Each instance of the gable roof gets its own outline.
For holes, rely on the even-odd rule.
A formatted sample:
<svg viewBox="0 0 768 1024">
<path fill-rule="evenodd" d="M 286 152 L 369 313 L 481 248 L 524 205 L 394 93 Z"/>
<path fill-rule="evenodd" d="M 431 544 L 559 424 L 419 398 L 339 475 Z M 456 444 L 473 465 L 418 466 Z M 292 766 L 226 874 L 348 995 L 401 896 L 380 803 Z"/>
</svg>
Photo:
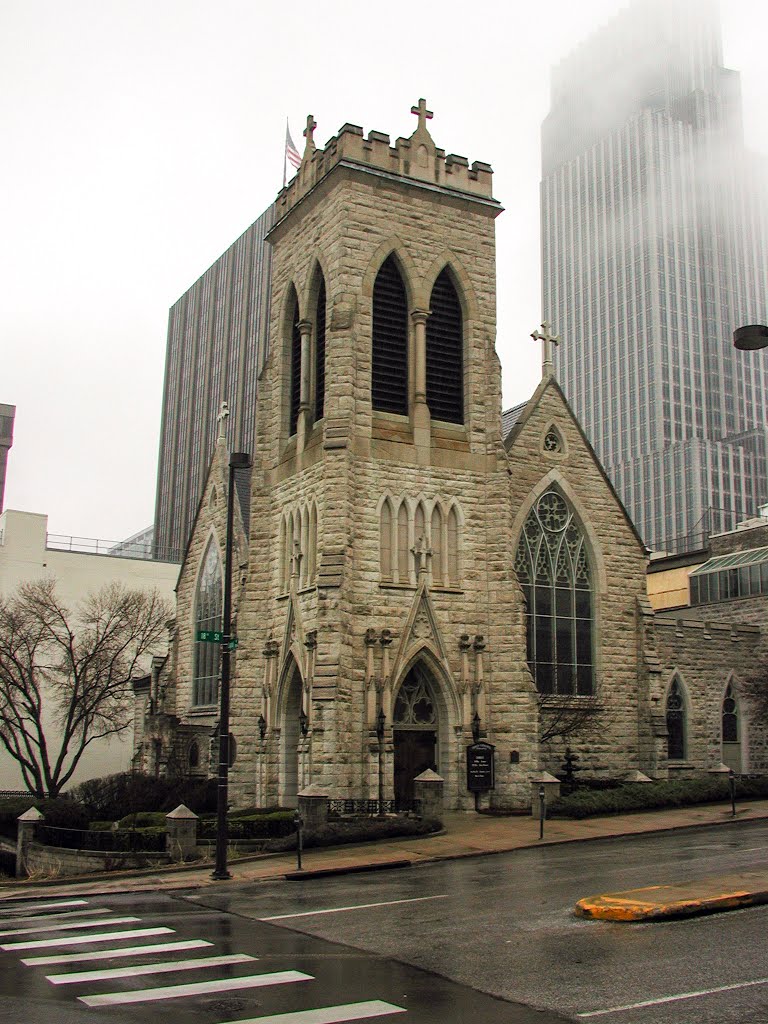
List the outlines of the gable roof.
<svg viewBox="0 0 768 1024">
<path fill-rule="evenodd" d="M 554 390 L 565 408 L 610 492 L 615 499 L 627 523 L 643 551 L 650 553 L 597 455 L 557 381 L 553 373 L 541 378 L 542 379 L 528 402 L 513 407 L 502 413 L 502 438 L 508 455 L 525 425 L 539 404 L 545 391 L 550 388 Z M 509 428 L 505 429 L 506 422 L 510 424 Z"/>
</svg>

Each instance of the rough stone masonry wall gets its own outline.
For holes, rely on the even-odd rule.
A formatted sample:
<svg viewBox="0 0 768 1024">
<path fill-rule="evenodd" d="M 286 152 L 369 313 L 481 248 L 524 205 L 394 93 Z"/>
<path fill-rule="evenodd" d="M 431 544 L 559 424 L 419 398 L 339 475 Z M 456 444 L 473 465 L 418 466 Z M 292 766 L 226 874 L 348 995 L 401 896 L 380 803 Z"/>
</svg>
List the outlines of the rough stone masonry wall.
<svg viewBox="0 0 768 1024">
<path fill-rule="evenodd" d="M 460 199 L 438 203 L 423 191 L 380 181 L 375 188 L 352 175 L 329 192 L 309 197 L 292 215 L 294 223 L 277 228 L 274 236 L 272 341 L 270 359 L 260 384 L 259 425 L 254 483 L 251 545 L 256 550 L 242 614 L 249 641 L 233 706 L 241 733 L 264 671 L 258 652 L 269 633 L 282 644 L 287 602 L 276 593 L 279 519 L 285 506 L 315 497 L 319 513 L 319 563 L 330 554 L 343 562 L 340 584 L 297 596 L 305 630 L 318 629 L 315 717 L 322 716 L 323 730 L 312 735 L 312 779 L 336 795 L 371 795 L 367 755 L 370 740 L 365 723 L 366 629 L 402 632 L 416 589 L 380 587 L 378 502 L 381 495 L 457 499 L 464 514 L 462 594 L 435 593 L 434 604 L 451 674 L 456 682 L 462 670 L 457 638 L 463 633 L 485 635 L 489 738 L 503 741 L 504 770 L 499 780 L 499 797 L 507 801 L 527 797 L 526 775 L 535 767 L 534 705 L 525 661 L 513 656 L 525 644 L 518 595 L 510 591 L 511 557 L 503 523 L 509 523 L 506 461 L 500 443 L 500 389 L 498 360 L 494 348 L 495 319 L 493 222 L 487 212 L 479 214 Z M 370 398 L 370 298 L 375 271 L 392 248 L 399 254 L 413 307 L 427 308 L 432 280 L 449 260 L 465 299 L 467 425 L 434 438 L 429 466 L 418 466 L 407 420 L 387 433 L 372 412 Z M 316 260 L 322 265 L 328 298 L 325 419 L 310 432 L 308 449 L 296 456 L 296 440 L 287 436 L 288 303 L 293 283 L 299 297 L 301 317 L 312 315 L 311 296 Z M 463 747 L 454 734 L 468 724 L 454 709 L 446 739 L 455 801 Z M 237 773 L 258 772 L 260 744 L 239 737 Z M 508 751 L 514 748 L 522 753 L 519 767 L 509 767 Z M 392 643 L 393 660 L 400 640 Z"/>
<path fill-rule="evenodd" d="M 721 709 L 726 686 L 731 679 L 738 691 L 738 682 L 751 672 L 763 641 L 760 631 L 756 627 L 720 623 L 705 623 L 694 620 L 657 617 L 655 625 L 657 645 L 663 668 L 661 679 L 663 690 L 659 695 L 660 707 L 665 710 L 667 690 L 675 673 L 681 678 L 686 704 L 687 728 L 686 764 L 697 771 L 707 770 L 722 762 L 721 733 Z M 749 720 L 749 707 L 741 701 L 742 726 L 746 726 L 748 755 L 744 769 L 756 772 L 768 772 L 768 735 L 766 729 Z"/>
<path fill-rule="evenodd" d="M 512 551 L 516 550 L 526 516 L 534 500 L 552 483 L 558 485 L 576 513 L 587 539 L 593 577 L 596 727 L 588 733 L 571 737 L 565 742 L 553 742 L 543 754 L 548 771 L 560 770 L 565 745 L 569 745 L 579 756 L 583 773 L 616 776 L 633 769 L 647 770 L 646 745 L 639 740 L 641 731 L 637 710 L 647 716 L 648 698 L 648 677 L 638 648 L 638 597 L 645 597 L 645 551 L 585 442 L 557 387 L 551 383 L 539 389 L 539 398 L 528 418 L 522 422 L 510 449 L 510 490 L 514 521 L 509 540 Z M 560 453 L 546 452 L 543 447 L 544 434 L 553 423 L 565 443 Z M 578 707 L 581 699 L 575 697 L 573 706 Z"/>
</svg>

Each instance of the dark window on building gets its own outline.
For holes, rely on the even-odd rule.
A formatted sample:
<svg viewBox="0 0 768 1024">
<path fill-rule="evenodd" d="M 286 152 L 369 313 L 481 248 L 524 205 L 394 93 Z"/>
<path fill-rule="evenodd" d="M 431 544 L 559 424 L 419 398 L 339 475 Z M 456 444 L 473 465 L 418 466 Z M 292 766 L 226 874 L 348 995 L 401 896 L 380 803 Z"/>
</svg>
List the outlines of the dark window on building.
<svg viewBox="0 0 768 1024">
<path fill-rule="evenodd" d="M 323 419 L 324 413 L 325 371 L 326 314 L 326 292 L 324 280 L 321 275 L 317 301 L 315 327 L 315 407 L 314 420 Z"/>
<path fill-rule="evenodd" d="M 220 631 L 222 627 L 222 567 L 218 546 L 213 536 L 209 541 L 198 578 L 195 598 L 194 641 L 193 705 L 213 705 L 217 702 L 220 662 L 220 643 L 197 640 L 200 631 Z"/>
<path fill-rule="evenodd" d="M 294 435 L 297 430 L 298 416 L 301 397 L 301 334 L 299 328 L 299 313 L 298 300 L 295 300 L 293 317 L 292 321 L 290 375 L 290 398 L 289 421 L 289 434 Z"/>
<path fill-rule="evenodd" d="M 374 285 L 373 294 L 372 364 L 372 406 L 376 410 L 408 415 L 408 317 L 407 296 L 401 276 L 394 259 L 390 256 L 381 266 Z"/>
<path fill-rule="evenodd" d="M 463 329 L 461 305 L 447 269 L 443 269 L 433 287 L 430 303 L 430 313 L 426 327 L 426 397 L 432 418 L 457 423 L 464 423 L 463 366 Z"/>
<path fill-rule="evenodd" d="M 538 691 L 543 694 L 590 695 L 594 692 L 593 651 L 593 622 L 591 576 L 583 535 L 568 504 L 559 491 L 552 489 L 540 497 L 528 515 L 516 553 L 515 568 L 526 599 L 527 657 Z"/>
<path fill-rule="evenodd" d="M 722 706 L 722 741 L 728 743 L 735 743 L 739 742 L 738 716 L 738 709 L 737 702 L 734 696 L 731 684 L 729 683 L 726 690 Z"/>
<path fill-rule="evenodd" d="M 668 737 L 668 760 L 684 760 L 686 755 L 686 725 L 685 702 L 681 688 L 677 679 L 673 679 L 669 689 L 666 705 L 666 721 Z"/>
</svg>

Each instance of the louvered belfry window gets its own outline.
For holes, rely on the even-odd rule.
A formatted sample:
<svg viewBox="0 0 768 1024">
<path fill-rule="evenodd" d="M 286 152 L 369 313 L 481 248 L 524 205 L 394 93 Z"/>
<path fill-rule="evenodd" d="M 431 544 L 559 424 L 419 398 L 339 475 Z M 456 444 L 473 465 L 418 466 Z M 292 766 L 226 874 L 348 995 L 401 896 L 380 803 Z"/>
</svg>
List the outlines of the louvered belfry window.
<svg viewBox="0 0 768 1024">
<path fill-rule="evenodd" d="M 373 297 L 372 376 L 372 409 L 406 415 L 408 412 L 408 308 L 405 287 L 394 259 L 390 256 L 381 266 L 374 285 Z"/>
<path fill-rule="evenodd" d="M 301 336 L 299 328 L 299 310 L 297 299 L 294 304 L 294 309 L 291 340 L 290 393 L 289 434 L 292 435 L 296 434 L 301 394 Z"/>
<path fill-rule="evenodd" d="M 461 304 L 446 268 L 438 276 L 432 291 L 429 316 L 426 328 L 426 374 L 427 404 L 433 419 L 457 423 L 464 423 L 463 394 L 463 329 Z"/>
<path fill-rule="evenodd" d="M 315 408 L 314 419 L 318 420 L 324 417 L 325 367 L 326 304 L 326 292 L 324 278 L 321 277 L 318 292 L 316 315 L 315 348 Z"/>
</svg>

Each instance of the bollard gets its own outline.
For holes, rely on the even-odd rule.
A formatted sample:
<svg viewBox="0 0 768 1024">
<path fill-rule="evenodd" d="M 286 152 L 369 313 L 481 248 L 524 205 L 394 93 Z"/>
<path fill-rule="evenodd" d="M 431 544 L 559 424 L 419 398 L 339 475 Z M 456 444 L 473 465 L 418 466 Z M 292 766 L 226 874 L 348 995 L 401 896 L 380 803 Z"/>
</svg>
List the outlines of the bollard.
<svg viewBox="0 0 768 1024">
<path fill-rule="evenodd" d="M 539 808 L 540 812 L 539 816 L 540 820 L 540 829 L 539 840 L 543 839 L 544 835 L 544 825 L 546 814 L 546 793 L 544 785 L 542 784 L 539 789 Z"/>
<path fill-rule="evenodd" d="M 736 800 L 735 793 L 736 785 L 735 772 L 731 767 L 729 774 L 729 785 L 732 808 L 732 817 L 736 817 Z"/>
<path fill-rule="evenodd" d="M 302 858 L 303 830 L 304 821 L 298 809 L 293 820 L 296 827 L 297 835 L 297 870 L 302 871 Z"/>
</svg>

